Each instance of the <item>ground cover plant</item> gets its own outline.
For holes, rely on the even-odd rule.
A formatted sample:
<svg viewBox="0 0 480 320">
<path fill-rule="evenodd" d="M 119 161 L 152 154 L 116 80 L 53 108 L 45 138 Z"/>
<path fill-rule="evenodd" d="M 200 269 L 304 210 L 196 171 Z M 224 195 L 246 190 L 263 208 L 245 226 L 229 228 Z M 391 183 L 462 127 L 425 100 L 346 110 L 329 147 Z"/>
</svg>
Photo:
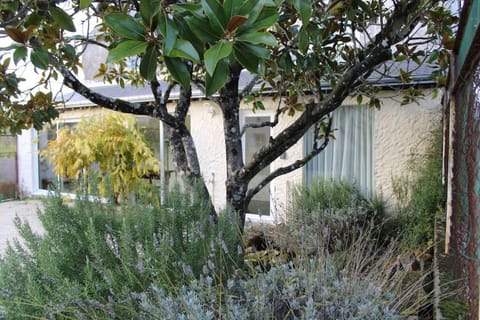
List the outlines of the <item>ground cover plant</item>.
<svg viewBox="0 0 480 320">
<path fill-rule="evenodd" d="M 26 224 L 16 221 L 24 242 L 14 242 L 0 259 L 0 304 L 8 319 L 275 319 L 402 319 L 409 314 L 415 314 L 425 302 L 426 296 L 423 290 L 424 275 L 412 277 L 408 270 L 391 271 L 391 263 L 399 252 L 397 243 L 392 242 L 387 246 L 379 244 L 377 234 L 369 227 L 347 230 L 351 235 L 345 244 L 333 248 L 326 242 L 319 242 L 317 235 L 325 231 L 320 228 L 304 235 L 314 237 L 318 247 L 316 251 L 300 250 L 294 258 L 281 256 L 267 269 L 243 263 L 243 251 L 234 217 L 227 213 L 220 215 L 217 224 L 213 224 L 204 211 L 209 209 L 209 199 L 176 190 L 162 206 L 139 202 L 134 206 L 117 206 L 107 203 L 93 202 L 81 199 L 68 206 L 58 194 L 46 200 L 44 212 L 40 216 L 45 229 L 45 235 L 34 235 Z M 345 186 L 353 203 L 366 205 L 366 199 L 355 200 L 358 194 Z M 291 230 L 303 224 L 292 220 Z M 337 206 L 337 215 L 346 214 L 340 208 L 344 204 Z M 361 210 L 356 216 L 363 216 L 366 210 Z M 319 215 L 313 209 L 310 214 Z"/>
</svg>

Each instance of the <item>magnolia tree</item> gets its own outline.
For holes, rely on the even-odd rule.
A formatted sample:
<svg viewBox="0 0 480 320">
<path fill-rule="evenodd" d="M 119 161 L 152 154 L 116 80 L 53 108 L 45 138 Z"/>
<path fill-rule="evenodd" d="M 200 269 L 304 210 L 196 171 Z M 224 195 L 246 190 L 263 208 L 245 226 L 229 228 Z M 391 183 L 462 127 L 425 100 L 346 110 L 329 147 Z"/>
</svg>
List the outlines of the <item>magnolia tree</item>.
<svg viewBox="0 0 480 320">
<path fill-rule="evenodd" d="M 31 126 L 38 128 L 57 116 L 51 93 L 44 89 L 54 79 L 62 80 L 63 84 L 94 103 L 116 111 L 159 118 L 168 128 L 177 170 L 187 179 L 201 181 L 201 171 L 194 142 L 185 122 L 190 105 L 192 87 L 201 88 L 207 97 L 217 103 L 223 114 L 227 169 L 226 198 L 238 215 L 240 226 L 244 225 L 246 208 L 253 196 L 273 179 L 301 167 L 325 147 L 331 134 L 329 114 L 341 105 L 347 96 L 356 95 L 359 101 L 375 107 L 381 106 L 375 90 L 368 79 L 376 69 L 388 74 L 388 68 L 394 61 L 420 66 L 425 63 L 439 65 L 432 75 L 442 84 L 452 41 L 452 26 L 456 20 L 446 8 L 446 1 L 434 0 L 197 0 L 190 1 L 157 0 L 10 0 L 1 2 L 1 32 L 15 43 L 4 50 L 0 67 L 0 128 L 14 133 Z M 295 115 L 288 126 L 270 140 L 245 164 L 242 152 L 242 136 L 247 127 L 240 127 L 239 109 L 242 99 L 254 100 L 253 108 L 262 109 L 261 94 L 264 89 L 274 93 L 276 99 L 282 97 L 273 121 L 248 126 L 276 126 L 280 118 Z M 109 52 L 106 63 L 98 72 L 105 80 L 123 85 L 128 82 L 150 86 L 154 97 L 153 103 L 141 105 L 104 96 L 87 87 L 79 80 L 80 58 L 86 46 L 106 47 Z M 248 186 L 252 179 L 305 135 L 310 128 L 314 128 L 315 140 L 311 153 L 288 166 L 276 169 L 255 186 Z M 32 93 L 19 89 L 20 77 L 15 70 L 27 60 L 33 65 L 39 81 Z M 176 86 L 181 94 L 172 113 L 166 112 L 170 94 Z M 248 85 L 239 89 L 239 78 L 243 69 L 255 76 Z M 413 68 L 398 71 L 398 81 L 411 82 Z M 422 93 L 413 86 L 405 96 L 404 102 L 414 101 Z M 137 69 L 127 68 L 126 59 L 137 60 Z M 167 90 L 162 90 L 161 81 L 169 83 Z M 81 25 L 84 34 L 75 30 Z"/>
</svg>

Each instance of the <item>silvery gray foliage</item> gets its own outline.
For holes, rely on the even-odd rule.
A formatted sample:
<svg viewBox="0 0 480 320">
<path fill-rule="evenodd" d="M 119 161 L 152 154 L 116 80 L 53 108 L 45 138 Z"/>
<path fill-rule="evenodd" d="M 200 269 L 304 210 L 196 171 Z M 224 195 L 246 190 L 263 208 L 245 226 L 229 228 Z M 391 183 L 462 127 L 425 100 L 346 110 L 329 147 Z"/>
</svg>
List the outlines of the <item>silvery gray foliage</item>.
<svg viewBox="0 0 480 320">
<path fill-rule="evenodd" d="M 392 320 L 401 319 L 400 315 L 389 307 L 395 298 L 393 295 L 383 292 L 381 286 L 368 277 L 361 279 L 351 279 L 350 274 L 336 268 L 331 261 L 322 261 L 312 259 L 295 266 L 291 263 L 275 266 L 265 273 L 259 272 L 253 277 L 245 279 L 229 279 L 225 285 L 216 285 L 212 277 L 203 277 L 180 289 L 178 295 L 173 295 L 153 286 L 147 292 L 136 296 L 142 308 L 142 319 L 234 319 L 238 320 L 287 319 L 318 319 L 329 320 L 348 319 L 363 320 L 379 319 Z"/>
</svg>

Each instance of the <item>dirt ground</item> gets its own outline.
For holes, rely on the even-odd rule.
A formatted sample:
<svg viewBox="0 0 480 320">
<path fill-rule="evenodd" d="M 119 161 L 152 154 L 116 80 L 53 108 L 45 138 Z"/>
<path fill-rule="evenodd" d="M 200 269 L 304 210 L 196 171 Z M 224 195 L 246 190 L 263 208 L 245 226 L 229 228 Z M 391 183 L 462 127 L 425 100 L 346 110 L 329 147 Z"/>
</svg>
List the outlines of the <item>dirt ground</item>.
<svg viewBox="0 0 480 320">
<path fill-rule="evenodd" d="M 38 200 L 23 200 L 21 201 L 10 201 L 0 202 L 0 254 L 5 250 L 8 241 L 14 238 L 18 238 L 18 233 L 13 222 L 14 217 L 17 215 L 23 220 L 28 221 L 33 231 L 41 233 L 43 231 L 37 215 L 37 210 L 42 207 L 42 202 Z"/>
</svg>

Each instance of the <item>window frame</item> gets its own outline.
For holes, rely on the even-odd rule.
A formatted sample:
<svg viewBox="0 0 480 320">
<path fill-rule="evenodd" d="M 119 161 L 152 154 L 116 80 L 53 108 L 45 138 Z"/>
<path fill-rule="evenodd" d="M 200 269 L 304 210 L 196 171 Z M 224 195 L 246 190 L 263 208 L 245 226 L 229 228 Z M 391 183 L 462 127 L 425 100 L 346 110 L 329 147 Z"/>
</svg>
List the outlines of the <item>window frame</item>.
<svg viewBox="0 0 480 320">
<path fill-rule="evenodd" d="M 276 212 L 274 209 L 272 183 L 271 181 L 268 185 L 269 201 L 269 215 L 261 215 L 256 213 L 246 212 L 246 220 L 252 222 L 262 222 L 273 223 L 276 218 Z M 253 110 L 240 110 L 240 129 L 244 128 L 246 122 L 246 118 L 253 117 L 268 117 L 269 121 L 273 121 L 274 116 L 272 112 L 268 110 L 258 110 L 254 112 Z M 241 136 L 242 148 L 243 162 L 246 163 L 246 132 Z M 272 171 L 272 164 L 269 165 L 269 173 L 273 172 Z M 271 136 L 274 128 L 269 127 L 270 131 Z"/>
</svg>

